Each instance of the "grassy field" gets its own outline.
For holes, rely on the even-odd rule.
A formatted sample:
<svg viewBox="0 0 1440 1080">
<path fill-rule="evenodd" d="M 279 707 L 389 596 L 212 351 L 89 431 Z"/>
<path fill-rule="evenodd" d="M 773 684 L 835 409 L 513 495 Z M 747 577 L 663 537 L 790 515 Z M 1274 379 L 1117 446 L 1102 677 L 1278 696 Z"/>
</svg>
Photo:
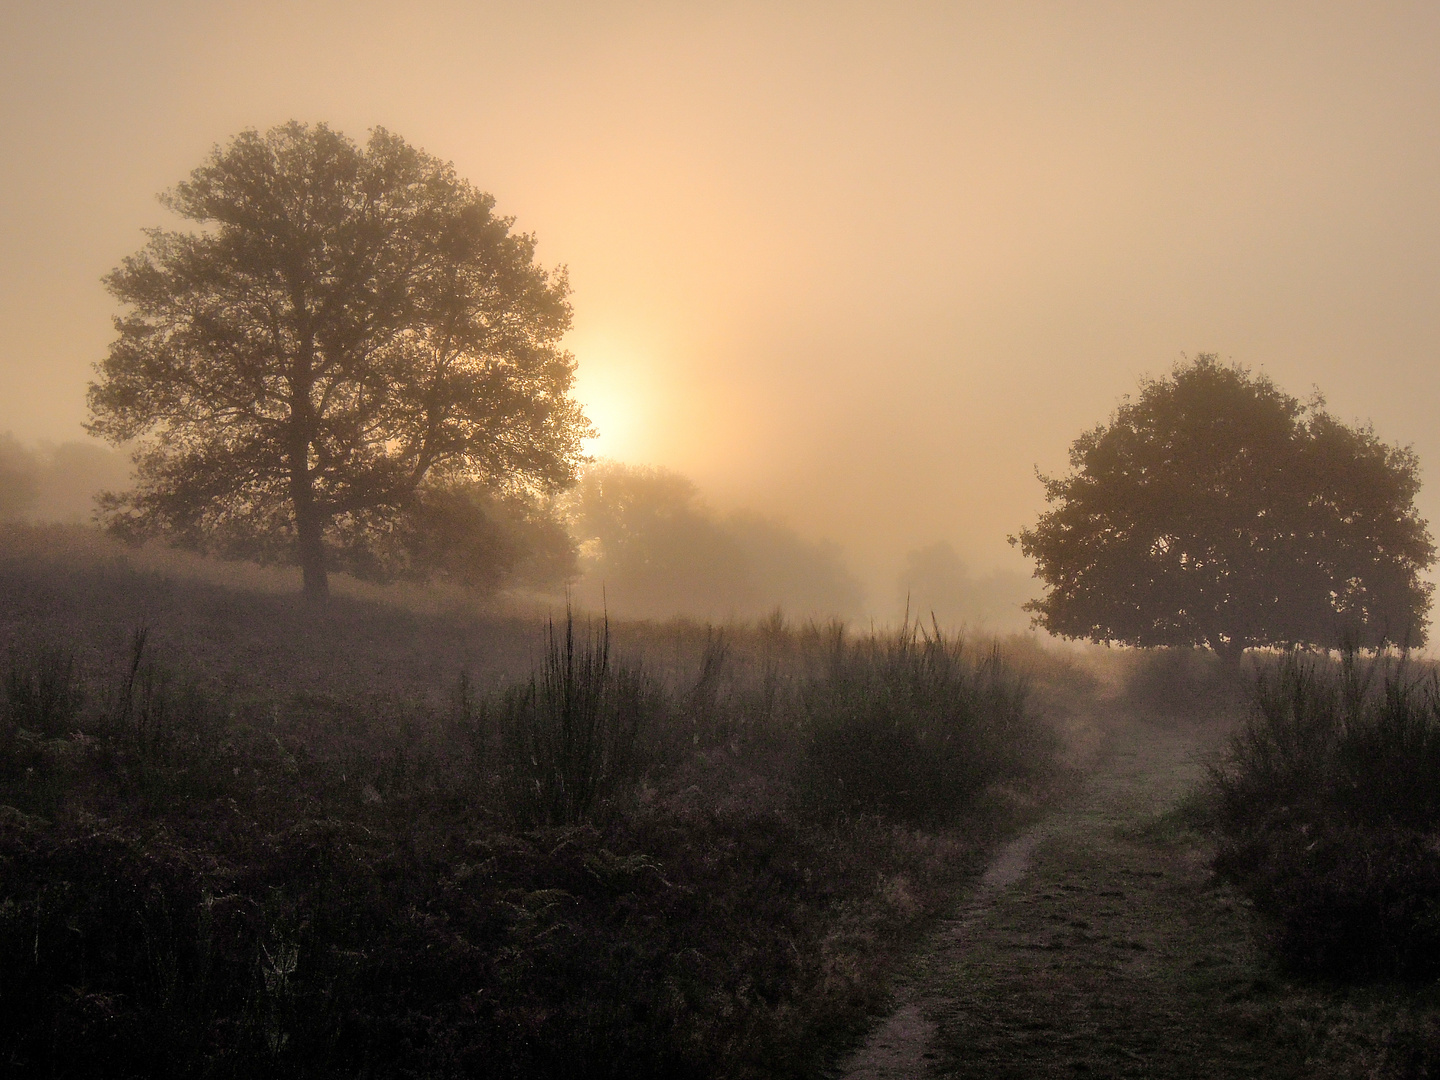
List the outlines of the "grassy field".
<svg viewBox="0 0 1440 1080">
<path fill-rule="evenodd" d="M 0 733 L 0 1062 L 16 1076 L 371 1076 L 860 1077 L 1040 1075 L 1425 1077 L 1440 1063 L 1440 1007 L 1430 970 L 1433 769 L 1435 696 L 1418 681 L 1373 680 L 1361 694 L 1340 670 L 1283 659 L 1249 689 L 1200 653 L 1067 654 L 1024 639 L 972 643 L 916 629 L 855 635 L 836 626 L 572 623 L 535 605 L 479 608 L 463 596 L 340 585 L 326 612 L 306 610 L 285 574 L 117 547 L 81 529 L 11 529 L 0 540 L 0 626 L 5 702 Z M 1335 951 L 1354 926 L 1381 935 L 1379 952 Z"/>
<path fill-rule="evenodd" d="M 836 627 L 651 625 L 547 624 L 532 611 L 480 611 L 411 595 L 341 595 L 317 615 L 263 573 L 117 549 L 79 530 L 13 530 L 0 553 L 0 630 L 6 650 L 6 711 L 0 735 L 0 1058 L 15 1075 L 726 1076 L 820 1076 L 888 1005 L 895 971 L 998 841 L 1037 816 L 1064 776 L 1060 742 L 1038 711 L 1069 679 L 1066 663 L 1033 653 L 1029 684 L 994 650 L 909 631 L 856 637 Z"/>
</svg>

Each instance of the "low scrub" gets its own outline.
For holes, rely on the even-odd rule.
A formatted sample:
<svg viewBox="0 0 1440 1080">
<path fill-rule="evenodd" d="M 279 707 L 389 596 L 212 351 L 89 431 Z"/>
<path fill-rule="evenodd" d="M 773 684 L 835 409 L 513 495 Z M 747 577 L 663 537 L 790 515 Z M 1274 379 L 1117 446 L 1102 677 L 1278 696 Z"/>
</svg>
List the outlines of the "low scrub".
<svg viewBox="0 0 1440 1080">
<path fill-rule="evenodd" d="M 0 801 L 0 1057 L 19 1075 L 207 1076 L 792 1077 L 820 1075 L 886 1002 L 895 959 L 983 861 L 987 841 L 1016 820 L 1006 803 L 983 796 L 998 785 L 1041 776 L 1052 741 L 998 654 L 968 655 L 956 641 L 914 635 L 859 640 L 813 628 L 695 629 L 693 646 L 618 657 L 607 625 L 587 630 L 570 619 L 548 628 L 533 677 L 460 684 L 429 699 L 225 690 L 188 665 L 159 632 L 110 633 L 106 656 L 62 645 L 9 654 Z"/>
<path fill-rule="evenodd" d="M 799 782 L 807 805 L 824 816 L 877 814 L 914 824 L 945 825 L 973 814 L 977 801 L 992 786 L 1041 778 L 1056 760 L 1057 742 L 1053 729 L 1042 723 L 1029 706 L 1026 680 L 1008 668 L 998 647 L 972 657 L 961 640 L 908 623 L 895 633 L 850 640 L 836 629 L 820 672 L 808 682 L 801 695 L 806 748 Z"/>
<path fill-rule="evenodd" d="M 1272 922 L 1280 956 L 1298 970 L 1351 977 L 1432 977 L 1440 972 L 1440 684 L 1433 673 L 1418 672 L 1401 662 L 1364 662 L 1351 655 L 1339 662 L 1292 652 L 1259 670 L 1253 710 L 1210 775 L 1211 814 L 1221 843 L 1216 866 L 1240 884 Z"/>
<path fill-rule="evenodd" d="M 1247 672 L 1241 663 L 1230 663 L 1209 649 L 1194 647 L 1157 647 L 1122 651 L 1116 656 L 1120 685 L 1115 705 L 1126 712 L 1146 720 L 1192 722 L 1242 712 L 1247 698 Z"/>
</svg>

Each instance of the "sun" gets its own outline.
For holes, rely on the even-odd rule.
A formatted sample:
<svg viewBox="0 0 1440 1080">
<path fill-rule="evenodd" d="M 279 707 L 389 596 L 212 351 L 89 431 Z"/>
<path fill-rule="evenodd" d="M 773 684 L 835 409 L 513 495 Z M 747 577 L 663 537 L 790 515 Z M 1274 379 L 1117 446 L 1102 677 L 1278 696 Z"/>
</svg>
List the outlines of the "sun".
<svg viewBox="0 0 1440 1080">
<path fill-rule="evenodd" d="M 634 462 L 643 457 L 645 450 L 645 396 L 640 368 L 633 354 L 605 343 L 585 342 L 574 345 L 574 351 L 578 360 L 574 394 L 596 431 L 595 436 L 585 440 L 585 452 L 593 457 Z"/>
</svg>

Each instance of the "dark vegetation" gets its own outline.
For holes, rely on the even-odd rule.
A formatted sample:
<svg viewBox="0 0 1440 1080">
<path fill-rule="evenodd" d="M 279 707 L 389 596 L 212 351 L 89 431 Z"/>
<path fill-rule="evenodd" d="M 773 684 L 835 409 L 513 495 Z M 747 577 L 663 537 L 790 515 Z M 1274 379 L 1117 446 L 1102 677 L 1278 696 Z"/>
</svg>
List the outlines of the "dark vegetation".
<svg viewBox="0 0 1440 1080">
<path fill-rule="evenodd" d="M 1220 842 L 1217 867 L 1249 896 L 1272 927 L 1274 945 L 1283 962 L 1300 972 L 1353 979 L 1434 979 L 1440 970 L 1440 687 L 1434 670 L 1385 657 L 1368 660 L 1290 653 L 1260 665 L 1253 709 L 1211 774 L 1209 815 Z"/>
<path fill-rule="evenodd" d="M 6 642 L 0 757 L 0 1057 L 10 1075 L 817 1076 L 885 1002 L 894 962 L 998 836 L 1030 812 L 1057 776 L 1056 739 L 1036 714 L 1065 665 L 1037 666 L 1034 694 L 1001 654 L 911 626 L 895 634 L 852 636 L 838 627 L 651 625 L 419 612 L 337 596 L 320 612 L 291 597 L 242 592 L 138 570 L 123 554 L 64 530 L 10 529 L 0 556 L 0 633 Z"/>
<path fill-rule="evenodd" d="M 1135 400 L 1125 399 L 1109 421 L 1080 436 L 1071 446 L 1069 475 L 1044 479 L 1048 509 L 1015 539 L 1049 590 L 1027 606 L 1052 634 L 1142 647 L 1203 645 L 1238 662 L 1245 648 L 1303 646 L 1418 647 L 1424 644 L 1432 588 L 1420 575 L 1436 561 L 1433 541 L 1414 504 L 1420 485 L 1419 461 L 1411 448 L 1387 446 L 1369 427 L 1349 427 L 1325 411 L 1319 395 L 1304 404 L 1261 376 L 1203 353 L 1161 379 L 1144 381 Z"/>
<path fill-rule="evenodd" d="M 1244 714 L 1253 697 L 1250 669 L 1230 663 L 1207 648 L 1175 646 L 1125 650 L 1116 654 L 1110 667 L 1115 680 L 1114 703 L 1120 711 L 1153 722 L 1190 725 L 1219 720 L 1233 720 Z"/>
<path fill-rule="evenodd" d="M 104 279 L 123 309 L 111 347 L 89 389 L 90 433 L 135 450 L 135 486 L 102 499 L 111 530 L 223 555 L 299 564 L 310 600 L 323 601 L 333 568 L 384 580 L 483 567 L 482 578 L 509 577 L 520 562 L 513 538 L 549 536 L 539 547 L 570 554 L 548 511 L 549 498 L 573 485 L 590 425 L 572 396 L 575 358 L 559 344 L 572 322 L 566 274 L 535 262 L 536 240 L 495 212 L 495 200 L 456 175 L 453 166 L 376 127 L 363 147 L 326 125 L 292 122 L 263 133 L 245 130 L 161 198 L 168 210 L 198 227 L 187 231 L 148 230 L 149 243 Z"/>
</svg>

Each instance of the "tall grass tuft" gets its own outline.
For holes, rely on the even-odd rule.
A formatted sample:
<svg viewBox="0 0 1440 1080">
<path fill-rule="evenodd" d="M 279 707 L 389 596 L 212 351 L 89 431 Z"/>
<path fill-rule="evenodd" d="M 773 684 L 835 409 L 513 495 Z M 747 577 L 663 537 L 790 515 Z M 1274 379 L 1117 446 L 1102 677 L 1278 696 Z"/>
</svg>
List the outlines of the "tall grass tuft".
<svg viewBox="0 0 1440 1080">
<path fill-rule="evenodd" d="M 5 716 L 8 727 L 22 729 L 53 738 L 71 733 L 77 726 L 83 702 L 82 686 L 74 651 L 61 646 L 45 645 L 26 655 L 14 647 L 10 650 L 5 681 Z"/>
<path fill-rule="evenodd" d="M 540 671 L 522 686 L 508 691 L 500 707 L 499 728 L 500 748 L 513 805 L 521 818 L 531 823 L 555 826 L 574 825 L 591 817 L 631 775 L 638 735 L 658 708 L 658 695 L 642 669 L 613 662 L 608 619 L 593 634 L 577 634 L 573 614 L 567 609 L 563 632 L 551 620 L 547 625 L 545 653 Z"/>
<path fill-rule="evenodd" d="M 929 632 L 909 620 L 897 631 L 851 641 L 838 626 L 832 631 L 821 669 L 803 691 L 802 712 L 808 738 L 801 786 L 808 804 L 823 816 L 877 814 L 919 824 L 942 824 L 971 812 L 978 796 L 990 785 L 1031 777 L 1055 761 L 1056 735 L 1029 709 L 1027 680 L 1007 667 L 998 648 L 972 658 L 959 638 L 948 637 L 936 626 Z"/>
<path fill-rule="evenodd" d="M 1346 657 L 1339 661 L 1291 652 L 1258 672 L 1252 712 L 1208 778 L 1220 846 L 1217 867 L 1243 887 L 1276 924 L 1276 944 L 1282 956 L 1298 969 L 1341 975 L 1392 976 L 1440 974 L 1440 689 L 1434 673 L 1416 675 L 1404 662 Z"/>
</svg>

